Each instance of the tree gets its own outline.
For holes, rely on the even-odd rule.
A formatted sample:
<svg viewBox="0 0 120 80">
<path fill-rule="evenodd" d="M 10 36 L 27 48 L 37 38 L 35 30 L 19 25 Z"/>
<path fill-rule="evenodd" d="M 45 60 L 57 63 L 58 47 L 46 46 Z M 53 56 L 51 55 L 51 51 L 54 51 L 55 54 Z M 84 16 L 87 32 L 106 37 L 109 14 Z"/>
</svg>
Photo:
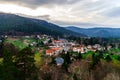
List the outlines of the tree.
<svg viewBox="0 0 120 80">
<path fill-rule="evenodd" d="M 93 77 L 92 73 L 89 71 L 89 62 L 87 62 L 84 60 L 77 60 L 73 62 L 69 65 L 69 66 L 68 70 L 71 75 L 73 75 L 73 79 L 71 80 L 94 80 Z"/>
<path fill-rule="evenodd" d="M 92 63 L 90 67 L 90 69 L 94 69 L 95 65 L 96 65 L 100 62 L 100 58 L 99 55 L 95 55 L 95 54 L 96 53 L 92 54 Z"/>
<path fill-rule="evenodd" d="M 17 80 L 16 76 L 17 72 L 17 68 L 15 66 L 13 62 L 12 54 L 10 53 L 8 49 L 4 49 L 3 58 L 2 72 L 2 75 L 1 73 L 3 80 Z"/>
<path fill-rule="evenodd" d="M 4 48 L 8 49 L 9 52 L 13 54 L 11 55 L 15 55 L 19 52 L 19 48 L 15 47 L 16 46 L 11 43 L 4 43 L 3 49 Z"/>
<path fill-rule="evenodd" d="M 108 73 L 107 76 L 102 80 L 120 80 L 120 78 L 119 73 L 115 72 L 111 72 L 113 73 Z"/>
<path fill-rule="evenodd" d="M 74 80 L 78 80 L 77 76 L 76 75 L 75 73 L 73 76 L 73 78 Z"/>
<path fill-rule="evenodd" d="M 31 48 L 27 47 L 25 48 L 19 52 L 16 56 L 16 65 L 19 70 L 19 75 L 18 73 L 19 80 L 28 80 L 26 79 L 30 80 L 33 80 L 33 78 L 37 78 L 36 69 L 35 65 L 34 64 L 34 54 L 32 52 Z"/>
<path fill-rule="evenodd" d="M 3 53 L 3 48 L 5 40 L 5 38 L 4 37 L 0 37 L 0 40 L 3 42 L 0 42 L 0 57 L 4 55 L 2 55 Z"/>
<path fill-rule="evenodd" d="M 109 56 L 111 55 L 107 55 L 105 59 L 106 59 L 107 63 L 108 62 L 112 61 L 111 57 Z"/>
<path fill-rule="evenodd" d="M 68 64 L 72 63 L 71 62 L 70 57 L 70 53 L 69 55 L 68 51 L 65 57 L 67 65 Z"/>
<path fill-rule="evenodd" d="M 62 57 L 64 60 L 63 66 L 67 72 L 68 70 L 69 64 L 71 63 L 70 56 L 70 55 L 67 51 L 67 54 L 63 54 Z"/>
<path fill-rule="evenodd" d="M 82 54 L 80 53 L 79 52 L 78 57 L 79 60 L 82 59 Z"/>
<path fill-rule="evenodd" d="M 51 38 L 48 42 L 48 43 L 52 43 L 52 42 Z"/>
</svg>

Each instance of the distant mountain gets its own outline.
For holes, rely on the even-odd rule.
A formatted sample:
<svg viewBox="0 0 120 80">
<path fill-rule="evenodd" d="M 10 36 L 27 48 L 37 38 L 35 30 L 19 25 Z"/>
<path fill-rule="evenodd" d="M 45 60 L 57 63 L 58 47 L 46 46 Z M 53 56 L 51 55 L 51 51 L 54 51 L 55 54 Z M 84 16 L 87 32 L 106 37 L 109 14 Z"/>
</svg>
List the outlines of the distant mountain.
<svg viewBox="0 0 120 80">
<path fill-rule="evenodd" d="M 3 34 L 3 33 L 12 34 L 22 33 L 23 34 L 45 34 L 57 36 L 64 36 L 62 35 L 71 36 L 69 35 L 78 36 L 85 36 L 85 35 L 71 31 L 59 26 L 52 23 L 47 22 L 47 21 L 35 19 L 32 18 L 22 17 L 14 14 L 0 13 L 0 33 Z"/>
<path fill-rule="evenodd" d="M 72 26 L 68 26 L 70 27 L 66 27 L 66 29 L 70 30 L 75 32 L 84 34 L 90 37 L 104 37 L 109 38 L 107 37 L 118 38 L 119 37 L 120 39 L 120 28 L 90 28 L 84 29 L 86 28 L 80 28 Z"/>
</svg>

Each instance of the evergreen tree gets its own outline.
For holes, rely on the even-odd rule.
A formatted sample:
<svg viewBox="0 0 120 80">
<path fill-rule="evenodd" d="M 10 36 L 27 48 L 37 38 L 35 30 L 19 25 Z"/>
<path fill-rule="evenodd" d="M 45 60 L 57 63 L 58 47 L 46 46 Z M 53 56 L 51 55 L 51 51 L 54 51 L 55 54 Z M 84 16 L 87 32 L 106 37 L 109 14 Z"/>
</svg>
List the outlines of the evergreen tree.
<svg viewBox="0 0 120 80">
<path fill-rule="evenodd" d="M 2 75 L 1 73 L 3 80 L 19 80 L 16 78 L 17 70 L 17 69 L 14 64 L 13 61 L 12 54 L 8 51 L 10 50 L 4 49 L 3 58 L 3 65 L 1 66 L 2 68 Z"/>
<path fill-rule="evenodd" d="M 79 52 L 78 57 L 79 60 L 82 59 L 82 54 L 80 53 Z"/>
<path fill-rule="evenodd" d="M 92 54 L 92 63 L 90 67 L 90 69 L 94 69 L 95 65 L 97 65 L 99 63 L 100 59 L 99 55 Z"/>
<path fill-rule="evenodd" d="M 63 66 L 67 72 L 68 70 L 69 64 L 71 63 L 70 56 L 70 55 L 67 51 L 67 54 L 63 54 L 62 57 L 64 60 Z"/>
<path fill-rule="evenodd" d="M 107 55 L 105 59 L 106 59 L 107 63 L 108 62 L 112 61 L 111 57 L 109 56 L 111 55 Z"/>
<path fill-rule="evenodd" d="M 34 80 L 32 79 L 36 77 L 37 79 L 36 68 L 34 64 L 34 54 L 32 52 L 31 48 L 27 47 L 28 48 L 25 48 L 19 52 L 16 56 L 16 65 L 19 70 L 19 76 L 18 74 L 19 80 Z"/>
<path fill-rule="evenodd" d="M 103 53 L 101 51 L 99 54 L 98 52 L 98 57 L 101 58 L 103 58 Z"/>
<path fill-rule="evenodd" d="M 48 42 L 48 43 L 52 43 L 52 42 L 51 38 Z"/>
<path fill-rule="evenodd" d="M 77 75 L 75 73 L 73 76 L 73 80 L 78 80 Z"/>
<path fill-rule="evenodd" d="M 65 57 L 67 65 L 68 64 L 72 63 L 71 62 L 70 57 L 70 53 L 69 55 L 68 51 Z"/>
</svg>

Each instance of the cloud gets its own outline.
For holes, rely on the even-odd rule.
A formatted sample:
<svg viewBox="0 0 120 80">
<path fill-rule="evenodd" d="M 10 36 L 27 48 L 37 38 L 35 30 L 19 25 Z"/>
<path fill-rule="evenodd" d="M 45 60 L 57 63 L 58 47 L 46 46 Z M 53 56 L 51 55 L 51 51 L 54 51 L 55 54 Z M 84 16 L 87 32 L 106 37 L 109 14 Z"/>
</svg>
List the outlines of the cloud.
<svg viewBox="0 0 120 80">
<path fill-rule="evenodd" d="M 13 13 L 16 14 L 23 14 L 25 16 L 35 18 L 42 19 L 50 21 L 54 23 L 56 23 L 63 26 L 70 25 L 74 25 L 87 27 L 102 26 L 109 26 L 107 25 L 114 27 L 120 27 L 120 23 L 119 25 L 120 19 L 120 0 L 85 0 L 0 0 L 0 5 L 1 3 L 3 7 L 0 6 L 0 11 Z M 9 4 L 14 4 L 14 6 L 12 5 Z M 14 7 L 15 6 L 17 7 Z"/>
<path fill-rule="evenodd" d="M 49 6 L 59 5 L 72 4 L 77 2 L 81 0 L 1 0 L 0 2 L 9 3 L 17 4 L 29 7 L 34 8 L 36 8 L 40 6 L 48 6 L 51 7 Z"/>
<path fill-rule="evenodd" d="M 59 21 L 52 21 L 55 23 L 60 25 L 64 27 L 71 26 L 83 27 L 84 29 L 84 27 L 88 28 L 92 27 L 96 27 L 109 26 L 107 25 L 98 24 L 94 23 L 84 22 L 71 22 Z M 74 25 L 73 26 L 73 24 L 74 24 Z"/>
<path fill-rule="evenodd" d="M 106 12 L 105 15 L 106 16 L 114 18 L 115 17 L 120 17 L 120 7 L 115 7 L 117 8 L 113 8 Z"/>
</svg>

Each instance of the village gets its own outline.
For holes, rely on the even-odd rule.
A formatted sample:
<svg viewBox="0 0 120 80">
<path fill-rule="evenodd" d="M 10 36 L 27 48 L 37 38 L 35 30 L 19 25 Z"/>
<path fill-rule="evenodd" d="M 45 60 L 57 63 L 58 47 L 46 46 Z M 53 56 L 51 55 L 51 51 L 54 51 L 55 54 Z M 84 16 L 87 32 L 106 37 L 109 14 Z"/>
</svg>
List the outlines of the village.
<svg viewBox="0 0 120 80">
<path fill-rule="evenodd" d="M 25 36 L 10 36 L 4 35 L 6 36 L 1 36 L 5 38 L 5 42 L 13 44 L 17 47 L 22 48 L 20 49 L 27 47 L 31 47 L 32 49 L 40 54 L 42 53 L 43 55 L 48 56 L 52 56 L 56 57 L 56 63 L 58 60 L 58 64 L 59 66 L 61 62 L 61 65 L 64 61 L 59 55 L 63 54 L 64 51 L 64 54 L 71 53 L 75 54 L 74 53 L 80 54 L 78 53 L 82 54 L 86 54 L 91 51 L 91 52 L 102 51 L 106 50 L 108 51 L 113 47 L 109 45 L 107 46 L 102 46 L 99 44 L 89 45 L 79 44 L 75 41 L 71 40 L 68 40 L 64 38 L 61 38 L 57 37 L 57 39 L 55 39 L 51 36 L 45 35 L 35 35 L 27 36 L 29 35 Z M 2 42 L 2 38 L 0 41 L 1 42 Z"/>
<path fill-rule="evenodd" d="M 37 47 L 39 51 L 41 51 L 41 47 L 40 49 L 38 45 L 40 44 L 41 45 L 45 45 L 47 48 L 45 50 L 46 55 L 53 56 L 51 55 L 55 56 L 53 55 L 58 55 L 63 51 L 65 51 L 65 53 L 72 51 L 74 52 L 83 53 L 81 54 L 86 53 L 89 51 L 97 52 L 96 51 L 108 50 L 108 51 L 113 47 L 109 45 L 107 46 L 101 46 L 100 44 L 88 45 L 85 46 L 85 45 L 81 43 L 82 44 L 79 44 L 75 41 L 69 40 L 69 41 L 66 39 L 57 37 L 59 38 L 55 39 L 51 36 L 45 35 L 39 35 L 23 36 L 9 36 L 5 35 L 4 37 L 6 40 L 6 42 L 14 44 L 14 42 L 18 42 L 16 41 L 21 40 L 21 43 L 25 45 L 23 47 L 31 46 L 32 47 Z M 0 39 L 0 42 L 2 42 L 2 39 Z M 39 43 L 43 42 L 42 43 L 42 44 Z"/>
</svg>

